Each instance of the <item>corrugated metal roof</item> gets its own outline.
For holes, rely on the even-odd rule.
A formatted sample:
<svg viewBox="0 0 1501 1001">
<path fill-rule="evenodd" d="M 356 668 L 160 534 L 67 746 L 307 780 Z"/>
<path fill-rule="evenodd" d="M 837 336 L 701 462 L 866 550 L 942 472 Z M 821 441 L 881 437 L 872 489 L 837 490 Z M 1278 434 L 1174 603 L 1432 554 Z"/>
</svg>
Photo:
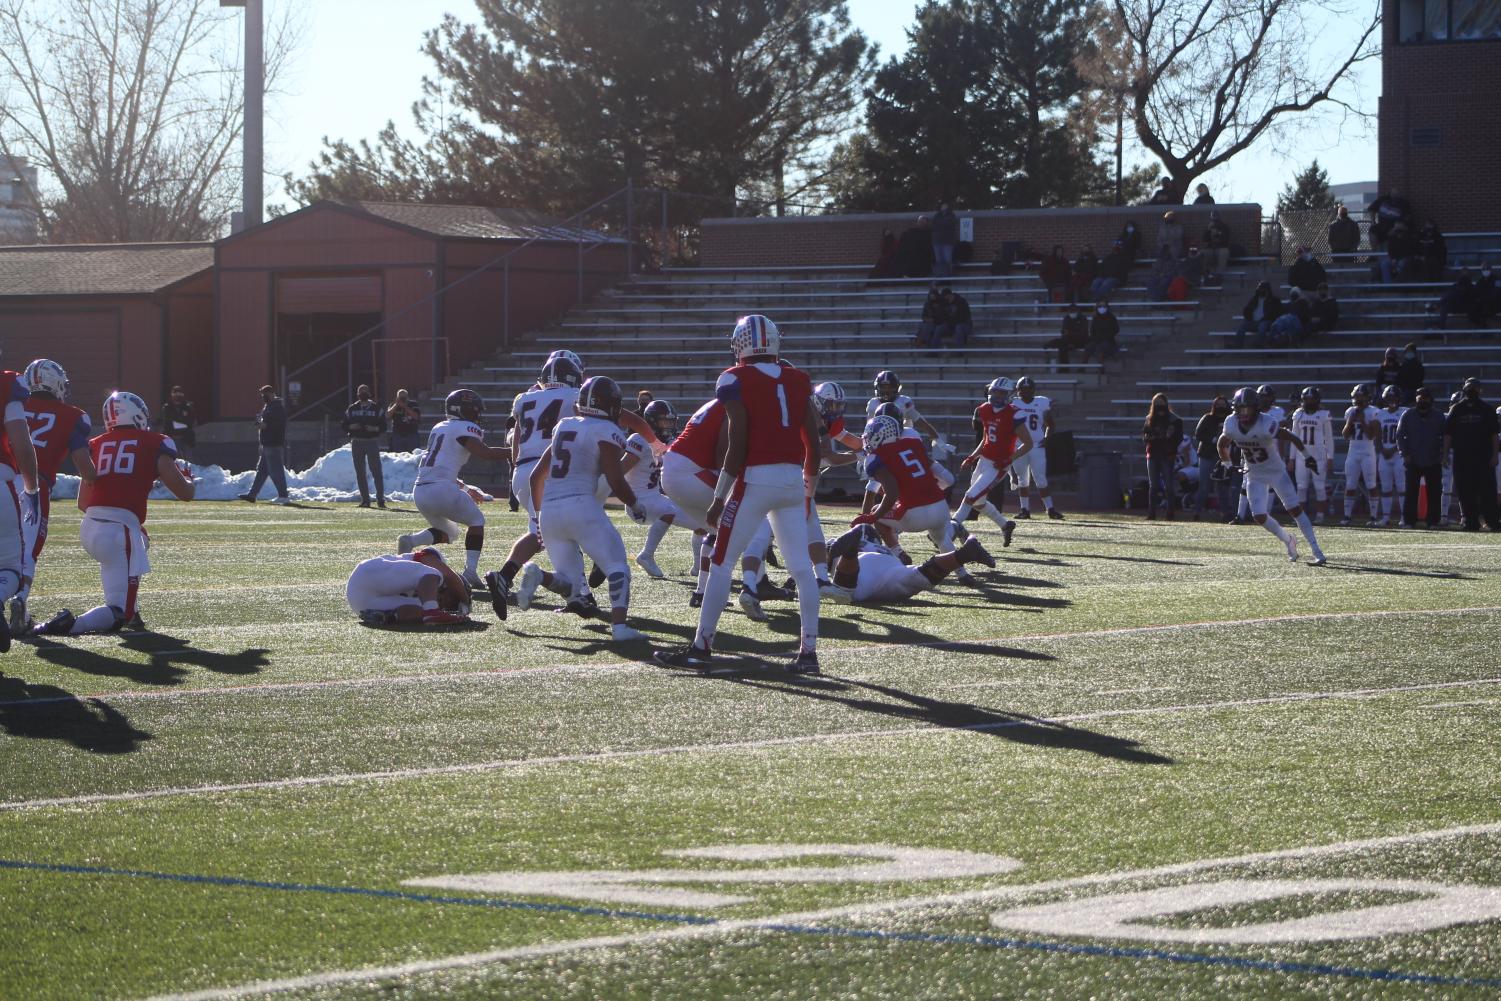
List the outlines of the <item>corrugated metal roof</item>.
<svg viewBox="0 0 1501 1001">
<path fill-rule="evenodd" d="M 0 296 L 149 294 L 213 267 L 214 249 L 209 242 L 106 245 L 50 245 L 0 247 Z"/>
<path fill-rule="evenodd" d="M 604 233 L 584 227 L 568 224 L 532 210 L 464 205 L 351 201 L 343 204 L 381 218 L 442 237 L 523 240 L 538 238 L 572 242 L 583 240 L 594 242 L 623 242 Z"/>
</svg>

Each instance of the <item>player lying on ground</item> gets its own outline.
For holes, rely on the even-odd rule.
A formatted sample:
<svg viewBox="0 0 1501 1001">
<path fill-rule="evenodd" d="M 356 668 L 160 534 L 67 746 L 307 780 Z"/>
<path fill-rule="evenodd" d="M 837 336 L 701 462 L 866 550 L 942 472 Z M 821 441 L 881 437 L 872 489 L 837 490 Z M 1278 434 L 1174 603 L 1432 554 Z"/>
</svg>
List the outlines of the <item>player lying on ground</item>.
<svg viewBox="0 0 1501 1001">
<path fill-rule="evenodd" d="M 859 525 L 844 534 L 829 547 L 833 582 L 821 591 L 823 598 L 842 604 L 867 604 L 900 602 L 922 591 L 932 589 L 948 575 L 973 562 L 994 568 L 995 560 L 973 536 L 955 551 L 937 554 L 918 566 L 906 566 L 886 546 L 871 525 Z"/>
<path fill-rule="evenodd" d="M 426 626 L 455 624 L 468 621 L 471 598 L 471 590 L 460 576 L 448 567 L 439 551 L 429 546 L 412 553 L 377 556 L 363 561 L 354 568 L 346 587 L 346 598 L 350 607 L 363 623 L 375 626 L 418 624 Z"/>
<path fill-rule="evenodd" d="M 106 431 L 88 442 L 96 474 L 94 481 L 81 481 L 77 504 L 84 513 L 79 535 L 85 551 L 98 562 L 106 602 L 76 617 L 67 608 L 33 628 L 32 635 L 73 635 L 116 631 L 136 619 L 139 578 L 151 570 L 147 556 L 148 538 L 144 529 L 149 494 L 157 480 L 179 500 L 192 501 L 195 486 L 182 475 L 173 441 L 165 435 L 148 430 L 150 415 L 145 403 L 135 394 L 116 391 L 107 398 L 102 411 Z"/>
</svg>

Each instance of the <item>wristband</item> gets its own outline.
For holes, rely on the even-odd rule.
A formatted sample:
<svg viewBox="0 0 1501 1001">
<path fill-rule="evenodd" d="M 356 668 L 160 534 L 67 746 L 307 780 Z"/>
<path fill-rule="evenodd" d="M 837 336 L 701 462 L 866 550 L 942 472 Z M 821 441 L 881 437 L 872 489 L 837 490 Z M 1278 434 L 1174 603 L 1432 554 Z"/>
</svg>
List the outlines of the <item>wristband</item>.
<svg viewBox="0 0 1501 1001">
<path fill-rule="evenodd" d="M 714 492 L 714 496 L 716 500 L 721 501 L 727 500 L 734 487 L 736 477 L 722 470 L 719 475 Z"/>
</svg>

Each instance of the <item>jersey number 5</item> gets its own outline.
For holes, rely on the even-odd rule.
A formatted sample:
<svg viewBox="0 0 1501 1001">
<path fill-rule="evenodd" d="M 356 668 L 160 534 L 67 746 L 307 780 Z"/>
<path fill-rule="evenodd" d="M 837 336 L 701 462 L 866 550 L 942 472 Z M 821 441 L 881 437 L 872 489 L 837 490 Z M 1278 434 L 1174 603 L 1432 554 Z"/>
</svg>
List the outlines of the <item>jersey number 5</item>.
<svg viewBox="0 0 1501 1001">
<path fill-rule="evenodd" d="M 907 468 L 911 471 L 911 475 L 915 478 L 926 475 L 926 471 L 920 459 L 910 450 L 903 450 L 897 453 Z"/>
<path fill-rule="evenodd" d="M 550 471 L 552 478 L 564 478 L 568 475 L 571 464 L 571 454 L 566 445 L 577 438 L 577 431 L 565 431 L 556 436 L 552 446 L 555 461 Z"/>
<path fill-rule="evenodd" d="M 133 472 L 136 458 L 135 449 L 137 442 L 128 440 L 116 442 L 109 441 L 101 443 L 98 456 L 97 471 L 100 476 L 116 473 L 127 476 Z"/>
</svg>

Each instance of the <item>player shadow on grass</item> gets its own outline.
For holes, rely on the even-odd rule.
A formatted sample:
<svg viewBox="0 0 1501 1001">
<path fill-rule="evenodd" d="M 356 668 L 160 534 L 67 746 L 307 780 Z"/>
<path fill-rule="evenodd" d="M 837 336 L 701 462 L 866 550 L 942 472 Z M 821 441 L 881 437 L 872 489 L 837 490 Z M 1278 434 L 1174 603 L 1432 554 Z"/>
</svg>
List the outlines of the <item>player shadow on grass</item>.
<svg viewBox="0 0 1501 1001">
<path fill-rule="evenodd" d="M 145 663 L 127 656 L 113 655 L 90 646 L 78 646 L 60 642 L 47 637 L 36 637 L 30 641 L 37 656 L 50 663 L 91 675 L 117 677 L 151 686 L 174 686 L 182 683 L 191 668 L 202 668 L 219 674 L 248 675 L 260 673 L 269 663 L 269 650 L 265 648 L 248 648 L 237 653 L 222 653 L 194 648 L 186 640 L 163 633 L 144 631 L 118 633 L 119 641 L 114 649 L 148 656 Z"/>
<path fill-rule="evenodd" d="M 52 685 L 28 684 L 17 678 L 0 677 L 0 730 L 14 737 L 65 741 L 76 748 L 96 754 L 118 754 L 136 751 L 141 742 L 152 739 L 153 735 L 134 726 L 125 715 L 102 701 L 82 698 Z"/>
<path fill-rule="evenodd" d="M 1079 559 L 1097 560 L 1172 566 L 1204 566 L 1205 564 L 1191 561 L 1128 556 L 1116 556 L 1099 554 L 1069 553 L 1068 556 Z M 1052 555 L 1045 551 L 1028 548 L 1020 551 L 1042 555 Z M 1018 562 L 1007 557 L 1002 557 L 1008 562 Z"/>
<path fill-rule="evenodd" d="M 933 698 L 889 686 L 828 675 L 788 677 L 785 673 L 764 667 L 684 676 L 731 682 L 742 686 L 842 706 L 855 711 L 926 724 L 933 727 L 986 734 L 1015 743 L 1047 749 L 1077 750 L 1130 763 L 1159 765 L 1174 764 L 1173 759 L 1142 748 L 1139 742 L 1020 713 Z M 1005 653 L 1013 656 L 1026 652 L 986 648 L 984 652 Z M 868 697 L 865 693 L 884 697 L 890 701 Z M 1051 659 L 1047 654 L 1033 654 L 1037 657 Z"/>
<path fill-rule="evenodd" d="M 1471 576 L 1454 571 L 1436 571 L 1416 570 L 1355 564 L 1329 560 L 1322 569 L 1329 570 L 1342 570 L 1357 573 L 1364 573 L 1448 580 L 1467 580 L 1476 579 Z"/>
</svg>

